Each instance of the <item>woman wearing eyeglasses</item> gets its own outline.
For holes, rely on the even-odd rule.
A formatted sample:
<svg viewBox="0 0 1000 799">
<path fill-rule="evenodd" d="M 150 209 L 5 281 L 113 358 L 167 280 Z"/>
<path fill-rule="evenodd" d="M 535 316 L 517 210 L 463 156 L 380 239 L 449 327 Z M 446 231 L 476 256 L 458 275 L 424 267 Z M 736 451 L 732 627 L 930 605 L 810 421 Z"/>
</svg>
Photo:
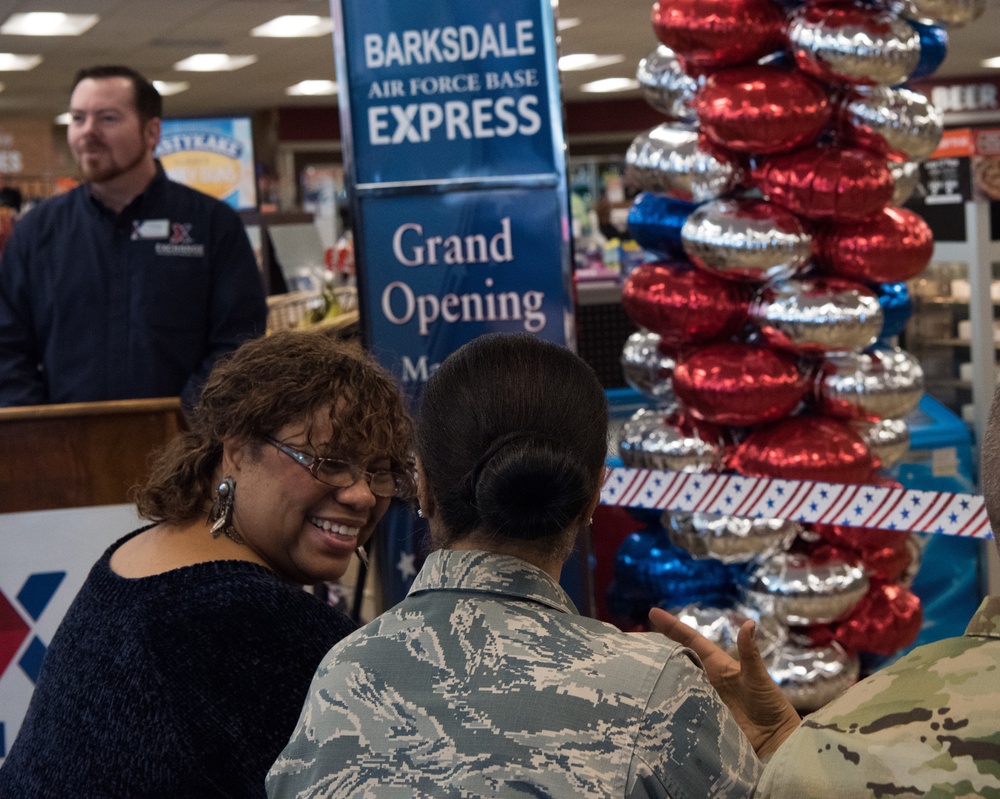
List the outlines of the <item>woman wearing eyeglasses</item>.
<svg viewBox="0 0 1000 799">
<path fill-rule="evenodd" d="M 411 495 L 411 425 L 394 379 L 359 349 L 320 333 L 286 332 L 251 341 L 214 369 L 204 389 L 192 427 L 164 448 L 136 499 L 140 515 L 155 522 L 118 540 L 95 566 L 53 638 L 28 713 L 0 773 L 0 795 L 6 799 L 57 797 L 264 797 L 264 776 L 292 731 L 315 668 L 328 649 L 353 629 L 352 621 L 301 587 L 342 577 L 355 553 L 362 549 L 393 498 Z"/>
</svg>

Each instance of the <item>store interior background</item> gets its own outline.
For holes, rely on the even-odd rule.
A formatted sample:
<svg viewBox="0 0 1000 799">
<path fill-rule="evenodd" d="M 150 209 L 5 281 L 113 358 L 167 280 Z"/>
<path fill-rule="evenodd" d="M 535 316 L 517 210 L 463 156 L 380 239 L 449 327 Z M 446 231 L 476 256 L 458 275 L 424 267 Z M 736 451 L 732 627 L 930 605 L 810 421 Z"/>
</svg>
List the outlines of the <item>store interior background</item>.
<svg viewBox="0 0 1000 799">
<path fill-rule="evenodd" d="M 49 196 L 73 180 L 76 173 L 57 116 L 66 110 L 69 85 L 77 68 L 100 63 L 127 63 L 152 79 L 187 86 L 165 97 L 165 117 L 250 116 L 253 126 L 259 209 L 243 214 L 248 226 L 264 239 L 264 269 L 272 292 L 288 290 L 288 263 L 274 264 L 269 243 L 297 259 L 322 258 L 342 231 L 337 208 L 346 202 L 336 94 L 290 95 L 287 90 L 303 81 L 336 80 L 331 33 L 299 38 L 269 38 L 251 35 L 251 30 L 281 15 L 313 15 L 329 19 L 328 0 L 73 0 L 7 0 L 0 8 L 0 27 L 11 14 L 43 11 L 97 14 L 100 20 L 81 36 L 0 35 L 0 185 L 18 186 L 29 202 Z M 589 213 L 602 195 L 611 203 L 612 221 L 623 227 L 633 193 L 623 178 L 626 149 L 634 137 L 662 122 L 664 118 L 644 101 L 637 86 L 604 93 L 587 92 L 587 84 L 607 79 L 634 79 L 638 62 L 658 45 L 650 23 L 651 0 L 562 0 L 555 9 L 560 23 L 560 55 L 587 54 L 608 57 L 603 65 L 577 71 L 561 70 L 570 187 L 575 203 Z M 932 265 L 913 287 L 914 311 L 902 344 L 924 363 L 928 393 L 966 422 L 972 434 L 982 429 L 990 397 L 977 395 L 988 382 L 972 375 L 976 340 L 994 349 L 993 326 L 980 336 L 970 328 L 969 302 L 979 287 L 1000 287 L 1000 255 L 996 255 L 997 203 L 981 202 L 978 209 L 959 206 L 955 210 L 966 221 L 963 239 L 942 239 Z M 620 284 L 611 279 L 579 283 L 578 296 L 579 347 L 611 391 L 625 386 L 619 363 L 623 341 L 635 327 L 620 309 Z M 983 67 L 984 59 L 1000 56 L 1000 1 L 988 0 L 985 13 L 972 25 L 951 32 L 947 58 L 927 86 L 1000 80 L 1000 72 Z M 224 72 L 181 72 L 173 65 L 199 52 L 255 57 L 246 67 Z M 947 125 L 1000 127 L 1000 107 L 946 116 Z M 3 53 L 40 56 L 37 66 L 25 71 L 6 71 Z M 574 241 L 580 265 L 586 252 L 599 247 L 585 226 Z M 972 455 L 954 459 L 975 478 Z M 1000 292 L 987 300 L 992 321 Z M 948 459 L 935 456 L 932 470 Z"/>
</svg>

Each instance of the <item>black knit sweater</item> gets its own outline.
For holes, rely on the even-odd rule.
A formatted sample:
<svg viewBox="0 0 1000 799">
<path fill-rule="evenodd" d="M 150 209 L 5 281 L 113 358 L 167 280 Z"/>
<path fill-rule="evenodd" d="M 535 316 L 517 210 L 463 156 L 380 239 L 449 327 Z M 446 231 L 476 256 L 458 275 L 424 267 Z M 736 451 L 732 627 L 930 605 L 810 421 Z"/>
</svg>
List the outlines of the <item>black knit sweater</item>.
<svg viewBox="0 0 1000 799">
<path fill-rule="evenodd" d="M 124 579 L 109 569 L 112 552 L 141 529 L 116 542 L 95 565 L 53 638 L 23 725 L 0 771 L 1 799 L 138 798 L 264 797 L 264 777 L 294 728 L 315 669 L 330 647 L 355 628 L 349 618 L 260 566 L 243 561 L 220 561 L 194 565 L 139 579 Z"/>
</svg>

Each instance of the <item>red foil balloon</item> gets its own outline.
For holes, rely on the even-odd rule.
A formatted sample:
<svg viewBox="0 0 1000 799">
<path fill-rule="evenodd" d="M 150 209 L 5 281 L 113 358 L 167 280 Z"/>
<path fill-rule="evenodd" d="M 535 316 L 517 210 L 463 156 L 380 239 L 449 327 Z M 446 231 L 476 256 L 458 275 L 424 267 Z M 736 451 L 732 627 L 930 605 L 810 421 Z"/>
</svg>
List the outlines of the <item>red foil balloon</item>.
<svg viewBox="0 0 1000 799">
<path fill-rule="evenodd" d="M 869 575 L 878 580 L 892 584 L 902 576 L 913 558 L 907 543 L 911 534 L 897 530 L 872 530 L 861 527 L 851 527 L 828 524 L 815 524 L 811 529 L 837 549 L 847 549 L 856 553 Z"/>
<path fill-rule="evenodd" d="M 814 141 L 830 119 L 831 109 L 825 88 L 818 82 L 800 72 L 774 66 L 748 66 L 720 70 L 710 75 L 696 97 L 696 106 L 701 128 L 708 138 L 725 148 L 745 153 L 766 154 L 787 152 Z"/>
<path fill-rule="evenodd" d="M 876 463 L 860 436 L 845 422 L 824 417 L 810 416 L 798 416 L 782 420 L 751 432 L 727 458 L 727 466 L 745 476 L 786 478 L 796 480 L 856 484 L 869 482 Z"/>
<path fill-rule="evenodd" d="M 905 539 L 900 545 L 873 546 L 870 542 L 865 549 L 851 548 L 845 544 L 825 543 L 815 547 L 811 554 L 822 562 L 827 559 L 843 559 L 851 555 L 863 565 L 870 578 L 884 582 L 895 582 L 903 575 L 911 561 L 911 553 Z M 876 533 L 880 531 L 861 531 Z"/>
<path fill-rule="evenodd" d="M 913 643 L 919 633 L 922 622 L 922 607 L 919 598 L 902 585 L 876 582 L 869 590 L 847 618 L 836 625 L 834 638 L 849 649 L 888 656 Z"/>
<path fill-rule="evenodd" d="M 671 49 L 688 69 L 736 65 L 753 61 L 783 47 L 786 15 L 782 7 L 772 0 L 659 0 L 653 5 L 652 22 L 654 32 L 661 42 Z"/>
<path fill-rule="evenodd" d="M 754 176 L 754 181 L 770 201 L 808 219 L 855 221 L 866 219 L 885 207 L 893 199 L 894 181 L 885 158 L 863 149 L 828 147 L 811 147 L 767 159 Z"/>
<path fill-rule="evenodd" d="M 898 283 L 913 278 L 924 270 L 932 257 L 934 244 L 932 231 L 922 217 L 907 209 L 890 206 L 864 221 L 841 224 L 819 232 L 814 239 L 815 260 L 824 272 L 853 279 L 881 283 Z"/>
<path fill-rule="evenodd" d="M 737 284 L 696 269 L 691 264 L 670 262 L 642 263 L 631 271 L 623 286 L 622 302 L 625 312 L 637 324 L 660 335 L 662 345 L 675 347 L 693 343 L 706 343 L 731 334 L 746 321 L 749 298 Z"/>
<path fill-rule="evenodd" d="M 721 343 L 704 347 L 681 359 L 676 365 L 673 381 L 676 396 L 693 416 L 721 425 L 746 426 L 783 418 L 793 411 L 805 395 L 809 384 L 799 370 L 794 356 L 774 350 L 736 343 Z"/>
</svg>

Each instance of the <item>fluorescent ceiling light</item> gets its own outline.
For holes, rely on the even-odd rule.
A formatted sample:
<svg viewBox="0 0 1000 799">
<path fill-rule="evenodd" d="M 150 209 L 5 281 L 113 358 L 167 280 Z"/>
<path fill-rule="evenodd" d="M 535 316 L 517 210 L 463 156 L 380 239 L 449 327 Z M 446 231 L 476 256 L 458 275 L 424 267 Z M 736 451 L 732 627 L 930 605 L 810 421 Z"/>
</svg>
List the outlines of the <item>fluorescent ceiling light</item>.
<svg viewBox="0 0 1000 799">
<path fill-rule="evenodd" d="M 190 84 L 186 81 L 170 82 L 166 81 L 154 80 L 152 83 L 161 96 L 168 96 L 180 93 L 190 88 Z"/>
<path fill-rule="evenodd" d="M 0 71 L 27 71 L 32 69 L 42 62 L 42 55 L 28 55 L 8 53 L 0 53 Z"/>
<path fill-rule="evenodd" d="M 639 82 L 631 78 L 606 78 L 581 85 L 581 91 L 591 93 L 606 93 L 630 91 L 639 88 Z"/>
<path fill-rule="evenodd" d="M 0 27 L 0 34 L 34 36 L 75 36 L 83 34 L 98 22 L 99 16 L 95 14 L 69 14 L 58 12 L 28 12 L 12 14 Z"/>
<path fill-rule="evenodd" d="M 986 68 L 1000 68 L 1000 56 L 991 58 L 981 61 L 981 65 Z"/>
<path fill-rule="evenodd" d="M 560 31 L 575 27 L 581 24 L 581 19 L 577 18 L 559 18 L 557 22 L 557 29 Z"/>
<path fill-rule="evenodd" d="M 54 124 L 68 126 L 71 121 L 71 115 L 68 111 L 60 114 L 55 117 Z"/>
<path fill-rule="evenodd" d="M 623 62 L 626 58 L 622 55 L 606 55 L 584 54 L 571 54 L 560 57 L 558 61 L 558 67 L 560 71 L 579 71 L 593 69 L 611 65 Z"/>
<path fill-rule="evenodd" d="M 250 35 L 262 37 L 313 37 L 330 34 L 333 30 L 333 22 L 331 18 L 312 15 L 283 15 L 252 29 Z"/>
<path fill-rule="evenodd" d="M 288 87 L 285 91 L 287 95 L 294 96 L 305 96 L 332 95 L 337 93 L 337 85 L 334 80 L 304 80 L 292 86 Z"/>
<path fill-rule="evenodd" d="M 239 69 L 254 63 L 258 60 L 256 55 L 247 55 L 233 56 L 225 54 L 204 53 L 193 55 L 174 64 L 174 69 L 178 71 L 208 72 L 217 71 L 231 71 Z"/>
</svg>

